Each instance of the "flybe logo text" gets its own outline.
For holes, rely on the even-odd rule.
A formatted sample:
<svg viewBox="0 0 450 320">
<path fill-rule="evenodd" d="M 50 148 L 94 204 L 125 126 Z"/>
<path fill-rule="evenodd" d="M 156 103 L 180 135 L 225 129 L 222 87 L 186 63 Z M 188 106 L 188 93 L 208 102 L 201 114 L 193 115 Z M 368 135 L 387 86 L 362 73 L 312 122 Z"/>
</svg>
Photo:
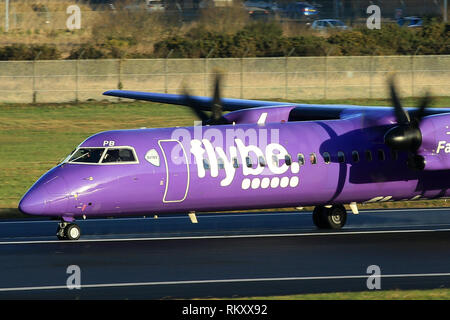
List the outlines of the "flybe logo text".
<svg viewBox="0 0 450 320">
<path fill-rule="evenodd" d="M 450 153 L 450 142 L 444 141 L 439 141 L 438 146 L 436 152 L 436 154 L 440 154 L 442 150 L 445 153 Z"/>
<path fill-rule="evenodd" d="M 206 139 L 199 140 L 195 139 L 191 141 L 191 152 L 195 158 L 199 178 L 203 178 L 207 175 L 204 165 L 204 160 L 208 158 L 210 173 L 212 177 L 219 177 L 219 167 L 225 169 L 225 177 L 220 183 L 221 187 L 229 186 L 232 182 L 235 176 L 235 172 L 238 167 L 235 163 L 239 153 L 244 177 L 250 175 L 257 176 L 263 174 L 266 167 L 269 175 L 278 175 L 286 173 L 290 168 L 285 163 L 279 166 L 279 160 L 285 159 L 288 154 L 287 150 L 281 145 L 276 143 L 272 143 L 266 146 L 265 152 L 258 147 L 253 145 L 245 146 L 242 140 L 235 138 L 235 146 L 229 146 L 229 155 L 219 146 L 215 147 Z M 257 160 L 253 163 L 264 162 L 267 166 L 258 165 L 255 167 L 246 165 L 247 159 L 251 155 Z M 297 174 L 299 171 L 299 165 L 296 161 L 290 165 L 292 173 Z"/>
</svg>

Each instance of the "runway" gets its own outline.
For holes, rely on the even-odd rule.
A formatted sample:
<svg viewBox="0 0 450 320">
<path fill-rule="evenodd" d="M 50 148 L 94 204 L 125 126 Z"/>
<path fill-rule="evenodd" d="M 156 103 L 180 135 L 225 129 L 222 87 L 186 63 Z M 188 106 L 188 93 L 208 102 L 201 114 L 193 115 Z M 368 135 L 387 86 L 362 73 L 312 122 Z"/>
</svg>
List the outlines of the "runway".
<svg viewBox="0 0 450 320">
<path fill-rule="evenodd" d="M 198 215 L 198 224 L 192 224 L 187 216 L 161 216 L 157 219 L 143 218 L 91 219 L 77 222 L 83 231 L 81 239 L 73 242 L 57 241 L 55 235 L 57 221 L 45 220 L 0 220 L 0 299 L 151 299 L 264 296 L 322 292 L 365 291 L 376 283 L 382 289 L 425 289 L 450 287 L 450 208 L 430 209 L 374 210 L 361 211 L 359 215 L 349 214 L 347 225 L 343 230 L 330 232 L 318 231 L 312 226 L 311 212 L 231 213 Z M 69 266 L 79 268 L 75 282 Z M 79 289 L 68 289 L 67 284 L 79 284 Z M 380 273 L 373 273 L 374 265 Z"/>
</svg>

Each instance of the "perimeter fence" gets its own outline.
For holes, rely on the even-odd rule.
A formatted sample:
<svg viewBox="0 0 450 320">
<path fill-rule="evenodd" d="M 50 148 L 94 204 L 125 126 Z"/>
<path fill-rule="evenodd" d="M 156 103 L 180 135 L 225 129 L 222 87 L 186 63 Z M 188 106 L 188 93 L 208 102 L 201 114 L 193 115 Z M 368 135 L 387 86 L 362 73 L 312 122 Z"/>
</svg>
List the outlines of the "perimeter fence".
<svg viewBox="0 0 450 320">
<path fill-rule="evenodd" d="M 217 71 L 224 74 L 222 93 L 223 97 L 251 99 L 284 99 L 289 100 L 379 98 L 388 97 L 387 81 L 389 74 L 396 74 L 401 96 L 420 96 L 429 90 L 433 96 L 450 96 L 450 55 L 437 56 L 367 56 L 337 57 L 333 56 L 315 57 L 238 58 L 172 59 L 87 60 L 23 61 L 0 61 L 0 102 L 13 103 L 43 103 L 100 100 L 118 100 L 101 94 L 106 90 L 117 89 L 170 93 L 180 93 L 184 86 L 194 95 L 212 95 L 212 82 Z"/>
</svg>

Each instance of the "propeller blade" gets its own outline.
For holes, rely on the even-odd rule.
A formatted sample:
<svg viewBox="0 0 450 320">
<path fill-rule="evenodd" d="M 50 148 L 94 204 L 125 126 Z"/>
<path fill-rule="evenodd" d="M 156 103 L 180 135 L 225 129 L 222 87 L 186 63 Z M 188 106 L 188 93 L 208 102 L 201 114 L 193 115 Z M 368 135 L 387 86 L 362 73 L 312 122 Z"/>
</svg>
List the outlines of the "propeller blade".
<svg viewBox="0 0 450 320">
<path fill-rule="evenodd" d="M 389 86 L 390 90 L 391 98 L 394 108 L 394 112 L 396 117 L 397 123 L 401 125 L 406 125 L 410 123 L 410 118 L 408 113 L 402 106 L 399 98 L 398 97 L 397 92 L 394 81 L 394 78 L 392 77 L 389 82 Z"/>
<path fill-rule="evenodd" d="M 425 111 L 427 107 L 428 108 L 431 102 L 431 97 L 429 93 L 430 92 L 426 92 L 424 97 L 422 98 L 419 106 L 417 112 L 416 110 L 415 115 L 414 117 L 416 121 L 416 125 L 418 126 L 422 119 L 425 115 Z"/>
<path fill-rule="evenodd" d="M 208 115 L 202 110 L 198 107 L 198 105 L 188 92 L 186 88 L 184 88 L 183 90 L 184 100 L 185 98 L 185 103 L 196 115 L 200 120 L 204 123 L 208 122 L 210 119 Z"/>
<path fill-rule="evenodd" d="M 422 133 L 419 126 L 421 121 L 425 115 L 425 109 L 429 106 L 431 98 L 428 91 L 422 99 L 417 109 L 413 111 L 413 115 L 412 122 L 408 113 L 401 105 L 401 103 L 397 95 L 393 77 L 391 78 L 389 84 L 394 110 L 398 125 L 393 127 L 386 132 L 384 136 L 384 143 L 394 150 L 403 150 L 409 152 L 407 164 L 409 168 L 417 170 L 423 170 L 425 166 L 424 157 L 417 153 L 422 145 Z"/>
<path fill-rule="evenodd" d="M 199 107 L 200 104 L 189 94 L 186 88 L 183 89 L 183 93 L 185 101 L 185 105 L 191 108 L 192 111 L 196 114 L 198 118 L 202 120 L 202 125 L 218 125 L 231 124 L 223 115 L 223 108 L 222 104 L 220 91 L 221 79 L 221 75 L 217 73 L 215 80 L 214 88 L 213 97 L 210 104 L 210 109 L 212 113 L 211 117 Z"/>
<path fill-rule="evenodd" d="M 220 89 L 221 79 L 221 75 L 217 73 L 215 80 L 214 91 L 211 109 L 212 111 L 212 120 L 215 121 L 220 121 L 218 120 L 222 118 L 223 110 L 223 106 L 222 108 Z"/>
</svg>

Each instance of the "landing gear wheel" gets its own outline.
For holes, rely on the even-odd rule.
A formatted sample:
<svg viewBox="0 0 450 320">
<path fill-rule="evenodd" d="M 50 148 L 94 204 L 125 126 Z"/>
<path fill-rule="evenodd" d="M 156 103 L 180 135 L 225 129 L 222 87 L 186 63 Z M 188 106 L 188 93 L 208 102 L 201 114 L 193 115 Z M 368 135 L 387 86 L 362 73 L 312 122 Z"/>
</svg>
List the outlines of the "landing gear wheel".
<svg viewBox="0 0 450 320">
<path fill-rule="evenodd" d="M 66 228 L 65 233 L 66 239 L 69 240 L 77 240 L 80 238 L 81 232 L 80 228 L 78 225 L 74 224 L 69 224 Z"/>
<path fill-rule="evenodd" d="M 80 228 L 78 225 L 71 223 L 65 222 L 61 222 L 58 227 L 57 232 L 57 238 L 60 240 L 77 240 L 80 238 L 81 232 Z"/>
<path fill-rule="evenodd" d="M 326 218 L 326 216 L 325 211 L 328 209 L 322 206 L 316 206 L 314 209 L 312 217 L 313 219 L 313 221 L 316 227 L 320 229 L 327 229 Z"/>
<path fill-rule="evenodd" d="M 335 229 L 333 230 L 341 229 L 345 225 L 347 218 L 346 208 L 342 205 L 335 205 L 330 208 L 327 208 L 322 206 L 318 206 L 314 208 L 313 215 L 313 221 L 316 226 L 320 229 Z"/>
<path fill-rule="evenodd" d="M 327 218 L 328 222 L 329 229 L 340 229 L 345 225 L 347 218 L 347 213 L 345 207 L 342 205 L 335 205 L 337 206 L 333 206 L 329 209 L 328 220 Z"/>
</svg>

